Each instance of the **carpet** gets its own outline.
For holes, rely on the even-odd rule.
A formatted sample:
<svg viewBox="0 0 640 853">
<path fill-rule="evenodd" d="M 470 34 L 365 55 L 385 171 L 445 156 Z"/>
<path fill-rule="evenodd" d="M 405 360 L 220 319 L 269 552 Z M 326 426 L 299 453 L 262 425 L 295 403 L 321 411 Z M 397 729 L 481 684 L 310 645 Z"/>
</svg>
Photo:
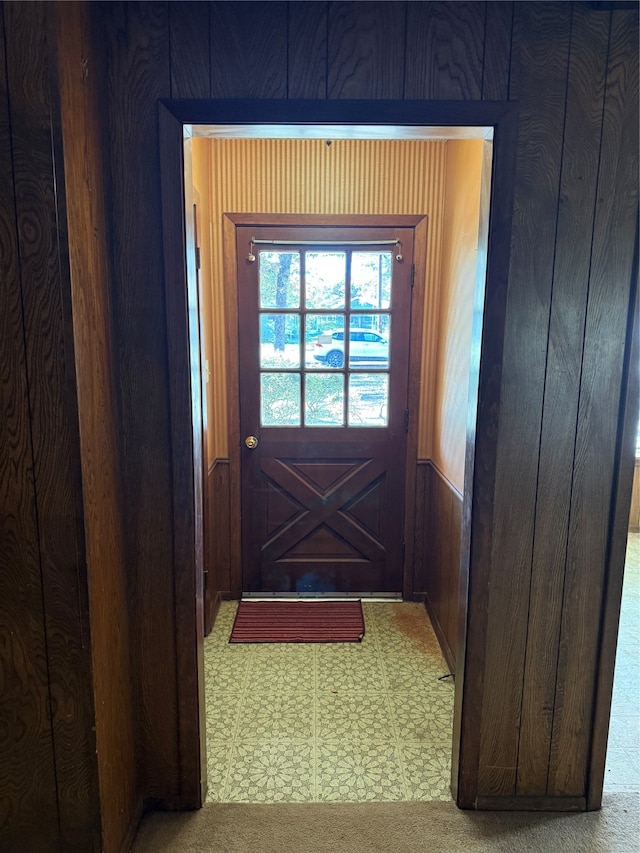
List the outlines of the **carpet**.
<svg viewBox="0 0 640 853">
<path fill-rule="evenodd" d="M 427 853 L 559 853 L 638 853 L 638 794 L 605 795 L 602 811 L 576 814 L 517 812 L 466 812 L 458 810 L 453 803 L 424 802 L 331 804 L 207 804 L 198 813 L 150 813 L 144 819 L 133 849 L 135 853 Z"/>
<path fill-rule="evenodd" d="M 360 642 L 364 634 L 364 621 L 361 601 L 284 601 L 240 601 L 229 641 L 233 643 L 313 643 Z"/>
</svg>

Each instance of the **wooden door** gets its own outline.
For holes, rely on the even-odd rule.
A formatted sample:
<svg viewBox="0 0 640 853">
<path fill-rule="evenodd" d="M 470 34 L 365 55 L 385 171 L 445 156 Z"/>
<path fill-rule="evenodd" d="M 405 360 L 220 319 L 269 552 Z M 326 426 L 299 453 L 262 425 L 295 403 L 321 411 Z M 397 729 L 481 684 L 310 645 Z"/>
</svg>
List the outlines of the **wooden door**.
<svg viewBox="0 0 640 853">
<path fill-rule="evenodd" d="M 371 593 L 402 594 L 407 391 L 412 273 L 413 228 L 262 227 L 240 226 L 237 231 L 242 499 L 243 594 L 323 595 Z"/>
</svg>

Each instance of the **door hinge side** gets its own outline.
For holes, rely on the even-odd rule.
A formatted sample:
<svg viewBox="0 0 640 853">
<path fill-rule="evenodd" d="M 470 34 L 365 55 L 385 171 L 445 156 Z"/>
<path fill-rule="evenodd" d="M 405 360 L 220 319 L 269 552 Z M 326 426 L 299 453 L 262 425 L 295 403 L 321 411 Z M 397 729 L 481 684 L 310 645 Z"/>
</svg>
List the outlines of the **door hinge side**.
<svg viewBox="0 0 640 853">
<path fill-rule="evenodd" d="M 405 432 L 407 432 L 408 434 L 409 428 L 409 409 L 405 409 L 404 418 L 404 426 Z"/>
<path fill-rule="evenodd" d="M 413 263 L 412 262 L 411 269 L 410 284 L 412 289 L 414 287 L 415 271 L 415 264 Z"/>
<path fill-rule="evenodd" d="M 201 270 L 201 254 L 200 247 L 196 245 L 195 250 L 196 268 L 197 270 Z"/>
</svg>

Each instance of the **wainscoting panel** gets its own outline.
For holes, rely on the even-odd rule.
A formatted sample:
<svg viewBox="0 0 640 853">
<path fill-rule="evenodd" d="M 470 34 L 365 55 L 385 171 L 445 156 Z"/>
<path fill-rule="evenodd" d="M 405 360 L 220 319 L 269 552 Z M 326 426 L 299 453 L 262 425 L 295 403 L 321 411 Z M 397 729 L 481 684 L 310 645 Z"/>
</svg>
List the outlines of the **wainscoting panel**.
<svg viewBox="0 0 640 853">
<path fill-rule="evenodd" d="M 417 472 L 414 571 L 415 597 L 424 600 L 437 637 L 451 671 L 455 673 L 455 661 L 457 638 L 458 598 L 462 504 L 462 497 L 458 492 L 430 460 L 419 460 Z"/>
<path fill-rule="evenodd" d="M 215 459 L 209 468 L 207 482 L 207 502 L 208 514 L 205 538 L 207 552 L 204 566 L 208 569 L 205 581 L 205 635 L 210 632 L 221 599 L 230 598 L 230 529 L 229 488 L 229 459 Z"/>
</svg>

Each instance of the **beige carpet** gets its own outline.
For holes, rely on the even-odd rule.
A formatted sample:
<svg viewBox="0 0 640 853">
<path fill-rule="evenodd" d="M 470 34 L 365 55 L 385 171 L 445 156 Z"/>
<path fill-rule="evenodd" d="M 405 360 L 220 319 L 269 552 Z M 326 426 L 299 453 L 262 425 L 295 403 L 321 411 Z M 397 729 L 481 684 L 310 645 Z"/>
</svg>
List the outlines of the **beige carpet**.
<svg viewBox="0 0 640 853">
<path fill-rule="evenodd" d="M 639 794 L 617 794 L 605 797 L 603 811 L 586 814 L 558 814 L 463 812 L 450 803 L 223 804 L 209 803 L 201 811 L 181 814 L 155 813 L 144 818 L 134 849 L 135 853 L 445 853 L 499 851 L 510 853 L 635 853 L 639 850 Z"/>
</svg>

